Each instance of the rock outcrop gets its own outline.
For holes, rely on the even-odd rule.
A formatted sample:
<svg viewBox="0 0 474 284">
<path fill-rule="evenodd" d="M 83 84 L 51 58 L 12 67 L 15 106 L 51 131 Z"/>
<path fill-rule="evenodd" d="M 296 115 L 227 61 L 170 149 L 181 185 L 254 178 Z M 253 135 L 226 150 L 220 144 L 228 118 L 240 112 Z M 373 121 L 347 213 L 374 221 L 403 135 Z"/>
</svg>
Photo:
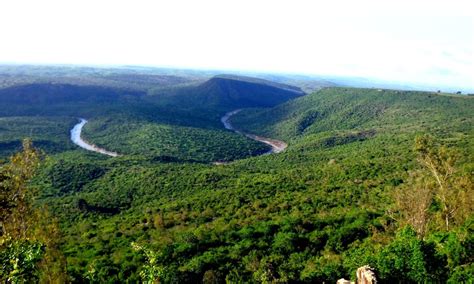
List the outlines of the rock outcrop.
<svg viewBox="0 0 474 284">
<path fill-rule="evenodd" d="M 357 274 L 357 284 L 376 284 L 377 282 L 375 274 L 373 270 L 374 269 L 367 265 L 366 265 L 357 269 L 356 276 Z"/>
<path fill-rule="evenodd" d="M 356 275 L 357 279 L 357 282 L 352 282 L 343 278 L 339 279 L 336 284 L 356 284 L 354 283 L 361 284 L 376 284 L 377 282 L 376 278 L 375 273 L 371 267 L 367 265 L 366 265 L 357 269 Z"/>
</svg>

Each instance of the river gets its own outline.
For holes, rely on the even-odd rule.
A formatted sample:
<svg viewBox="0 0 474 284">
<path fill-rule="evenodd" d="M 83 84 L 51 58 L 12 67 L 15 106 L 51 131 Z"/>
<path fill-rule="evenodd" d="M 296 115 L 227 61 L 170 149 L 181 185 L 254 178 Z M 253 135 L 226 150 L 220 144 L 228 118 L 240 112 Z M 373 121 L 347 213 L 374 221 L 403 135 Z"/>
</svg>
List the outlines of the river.
<svg viewBox="0 0 474 284">
<path fill-rule="evenodd" d="M 106 149 L 101 148 L 82 139 L 81 134 L 82 130 L 84 126 L 88 121 L 86 119 L 80 118 L 80 122 L 74 126 L 70 132 L 71 134 L 71 140 L 73 143 L 86 150 L 95 152 L 113 157 L 117 157 L 120 156 L 118 153 L 106 150 Z"/>
<path fill-rule="evenodd" d="M 287 144 L 285 142 L 278 140 L 264 137 L 252 134 L 245 133 L 233 127 L 230 121 L 230 118 L 241 111 L 241 109 L 236 109 L 238 110 L 231 111 L 226 113 L 221 119 L 221 121 L 226 129 L 231 130 L 237 133 L 245 136 L 256 141 L 258 141 L 266 144 L 270 146 L 271 146 L 271 150 L 264 154 L 279 153 L 283 151 L 287 148 Z"/>
<path fill-rule="evenodd" d="M 230 121 L 230 118 L 241 111 L 241 108 L 227 113 L 220 119 L 226 129 L 231 130 L 237 133 L 245 136 L 249 138 L 266 144 L 272 147 L 266 154 L 277 153 L 283 152 L 287 148 L 287 144 L 285 142 L 278 140 L 247 133 L 245 133 L 233 127 Z M 81 133 L 84 126 L 88 121 L 84 118 L 80 118 L 80 122 L 74 126 L 70 132 L 71 134 L 71 140 L 73 143 L 86 150 L 95 152 L 113 157 L 117 157 L 121 155 L 119 154 L 99 147 L 86 141 L 81 137 Z"/>
</svg>

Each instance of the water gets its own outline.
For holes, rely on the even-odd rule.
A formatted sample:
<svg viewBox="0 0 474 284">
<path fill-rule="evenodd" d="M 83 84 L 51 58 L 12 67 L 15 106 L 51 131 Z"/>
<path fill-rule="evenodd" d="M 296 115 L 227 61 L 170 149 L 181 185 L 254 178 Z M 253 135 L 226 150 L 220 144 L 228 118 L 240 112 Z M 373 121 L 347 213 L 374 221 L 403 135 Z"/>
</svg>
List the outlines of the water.
<svg viewBox="0 0 474 284">
<path fill-rule="evenodd" d="M 95 152 L 113 157 L 121 156 L 118 153 L 114 152 L 108 151 L 95 145 L 89 143 L 81 138 L 81 134 L 83 126 L 88 122 L 85 118 L 80 118 L 80 122 L 74 126 L 71 130 L 71 140 L 73 143 L 86 150 Z"/>
<path fill-rule="evenodd" d="M 277 140 L 259 136 L 242 132 L 234 128 L 230 122 L 230 118 L 234 115 L 241 111 L 241 109 L 237 109 L 237 110 L 232 111 L 225 114 L 221 119 L 221 121 L 226 129 L 231 130 L 237 133 L 245 136 L 256 141 L 258 141 L 266 144 L 270 146 L 271 146 L 271 150 L 263 154 L 279 153 L 285 150 L 287 146 L 285 142 Z"/>
</svg>

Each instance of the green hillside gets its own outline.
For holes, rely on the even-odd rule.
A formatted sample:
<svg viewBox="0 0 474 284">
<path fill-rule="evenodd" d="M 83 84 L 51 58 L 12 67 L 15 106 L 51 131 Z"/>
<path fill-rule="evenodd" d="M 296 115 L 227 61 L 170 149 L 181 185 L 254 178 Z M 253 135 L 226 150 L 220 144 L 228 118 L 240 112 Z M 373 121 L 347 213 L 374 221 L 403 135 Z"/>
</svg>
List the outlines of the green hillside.
<svg viewBox="0 0 474 284">
<path fill-rule="evenodd" d="M 149 99 L 160 104 L 173 105 L 179 105 L 183 107 L 194 108 L 214 108 L 226 110 L 249 107 L 269 107 L 277 105 L 291 99 L 304 95 L 304 93 L 298 88 L 282 84 L 270 82 L 265 80 L 246 77 L 232 76 L 217 76 L 197 86 L 192 86 L 170 90 L 163 90 L 155 94 Z"/>
<path fill-rule="evenodd" d="M 16 152 L 21 150 L 21 139 L 30 138 L 34 141 L 35 146 L 49 153 L 57 153 L 73 149 L 75 148 L 69 138 L 69 134 L 68 130 L 76 123 L 76 119 L 68 117 L 51 117 L 47 116 L 43 117 L 12 116 L 8 117 L 0 117 L 0 159 L 8 157 Z"/>
<path fill-rule="evenodd" d="M 178 93 L 170 97 L 173 100 L 167 103 L 159 96 L 146 96 L 146 92 L 129 88 L 114 88 L 102 86 L 49 83 L 21 84 L 0 89 L 1 117 L 21 117 L 22 123 L 16 123 L 4 129 L 0 129 L 0 151 L 5 157 L 18 149 L 22 138 L 31 137 L 36 145 L 40 146 L 50 153 L 74 149 L 66 138 L 72 123 L 78 117 L 85 117 L 91 122 L 85 127 L 84 136 L 98 145 L 108 148 L 127 155 L 137 155 L 151 159 L 165 159 L 203 162 L 228 161 L 256 155 L 268 151 L 267 146 L 232 132 L 224 130 L 219 118 L 228 110 L 248 106 L 254 107 L 278 104 L 302 93 L 298 88 L 257 79 L 243 78 L 222 78 L 212 79 L 196 87 L 181 87 L 182 80 L 177 80 L 175 87 Z M 164 84 L 157 83 L 149 90 L 163 88 L 170 84 L 167 80 Z M 59 129 L 50 129 L 45 126 L 53 121 Z M 43 138 L 49 136 L 54 143 L 48 143 Z M 130 80 L 138 80 L 137 76 L 130 76 Z M 60 136 L 62 143 L 57 143 Z M 128 80 L 120 80 L 125 84 Z M 34 123 L 28 124 L 29 119 Z M 43 132 L 39 135 L 41 127 Z"/>
<path fill-rule="evenodd" d="M 454 132 L 460 135 L 472 134 L 472 110 L 474 106 L 474 102 L 471 97 L 441 95 L 433 93 L 422 92 L 368 89 L 327 88 L 310 95 L 278 106 L 272 109 L 254 110 L 245 110 L 234 117 L 233 121 L 239 128 L 273 137 L 290 140 L 314 134 L 330 131 L 375 130 L 395 133 L 404 132 L 426 132 L 442 135 L 444 131 Z"/>
<path fill-rule="evenodd" d="M 164 283 L 320 283 L 352 278 L 358 267 L 368 264 L 374 267 L 380 283 L 467 282 L 474 277 L 473 168 L 473 98 L 419 92 L 342 88 L 328 88 L 300 98 L 280 88 L 277 95 L 273 91 L 274 86 L 262 86 L 264 102 L 254 101 L 255 82 L 223 83 L 219 79 L 208 82 L 209 92 L 188 92 L 186 96 L 174 93 L 162 102 L 163 95 L 148 96 L 131 104 L 117 104 L 114 111 L 100 112 L 86 125 L 84 135 L 100 145 L 127 154 L 118 158 L 109 158 L 79 150 L 59 150 L 46 157 L 32 182 L 38 193 L 36 206 L 46 205 L 51 215 L 57 217 L 61 234 L 57 247 L 64 259 L 49 262 L 63 264 L 69 280 L 76 283 L 115 283 L 159 280 Z M 230 119 L 237 128 L 256 134 L 286 141 L 290 145 L 283 153 L 250 157 L 264 150 L 261 145 L 223 129 L 219 120 L 224 111 L 249 106 Z M 215 159 L 236 160 L 223 166 L 210 164 Z M 439 183 L 434 173 L 443 173 Z M 233 98 L 237 89 L 241 97 Z M 12 138 L 18 133 L 10 129 Z M 1 259 L 8 259 L 6 252 Z"/>
<path fill-rule="evenodd" d="M 229 131 L 218 129 L 183 126 L 131 119 L 127 117 L 114 116 L 114 118 L 107 117 L 95 119 L 85 127 L 84 136 L 98 145 L 125 155 L 138 155 L 153 159 L 169 158 L 187 161 L 205 162 L 230 161 L 260 154 L 269 150 L 265 145 Z"/>
</svg>

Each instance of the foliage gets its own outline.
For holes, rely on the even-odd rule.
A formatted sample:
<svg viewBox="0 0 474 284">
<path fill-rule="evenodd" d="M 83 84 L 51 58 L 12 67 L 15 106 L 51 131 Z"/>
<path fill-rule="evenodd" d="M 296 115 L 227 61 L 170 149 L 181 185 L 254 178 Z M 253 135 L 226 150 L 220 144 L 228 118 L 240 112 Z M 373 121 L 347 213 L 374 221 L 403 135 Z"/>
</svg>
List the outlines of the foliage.
<svg viewBox="0 0 474 284">
<path fill-rule="evenodd" d="M 262 146 L 223 129 L 219 120 L 225 111 L 241 105 L 242 100 L 216 96 L 216 90 L 227 85 L 213 80 L 208 96 L 198 91 L 204 87 L 189 86 L 184 90 L 162 94 L 165 89 L 148 90 L 148 95 L 127 96 L 116 90 L 117 97 L 100 102 L 84 102 L 73 106 L 63 103 L 44 107 L 52 121 L 60 122 L 64 115 L 92 115 L 83 135 L 97 144 L 127 154 L 119 158 L 109 158 L 68 147 L 53 151 L 33 181 L 40 193 L 37 205 L 47 205 L 63 233 L 57 235 L 58 243 L 48 245 L 57 247 L 66 255 L 68 276 L 75 282 L 98 282 L 102 283 L 150 281 L 189 283 L 306 282 L 333 282 L 342 277 L 353 278 L 356 267 L 368 264 L 376 268 L 382 281 L 393 281 L 396 276 L 408 282 L 430 282 L 465 279 L 472 273 L 472 212 L 467 209 L 471 182 L 473 146 L 473 101 L 469 98 L 417 92 L 343 88 L 330 88 L 266 109 L 244 110 L 231 120 L 238 128 L 289 142 L 287 150 L 277 155 L 250 156 L 260 153 Z M 449 173 L 445 180 L 457 197 L 442 198 L 436 180 L 428 167 L 420 165 L 427 158 L 441 157 L 435 164 L 438 172 Z M 414 137 L 430 132 L 437 140 L 425 154 L 413 150 Z M 422 195 L 428 200 L 419 207 L 401 208 L 395 192 L 412 192 L 404 197 L 415 205 Z M 451 200 L 463 202 L 449 217 L 449 227 L 439 222 L 454 208 Z M 28 133 L 18 124 L 11 132 L 11 142 L 20 133 Z M 425 226 L 418 226 L 406 216 L 425 217 Z M 74 121 L 70 118 L 60 129 L 67 134 Z M 224 165 L 209 164 L 218 159 L 235 161 Z M 52 139 L 59 137 L 48 127 Z M 181 102 L 177 97 L 187 97 L 189 101 Z M 443 200 L 450 204 L 445 212 Z M 460 153 L 452 160 L 451 152 Z M 237 90 L 234 83 L 228 89 Z M 210 100 L 208 105 L 201 96 Z"/>
<path fill-rule="evenodd" d="M 474 200 L 474 185 L 470 176 L 456 175 L 455 171 L 456 155 L 443 146 L 439 147 L 434 146 L 432 138 L 428 136 L 424 136 L 416 138 L 415 145 L 415 149 L 419 154 L 418 160 L 423 167 L 429 172 L 436 182 L 436 187 L 434 195 L 440 207 L 440 216 L 443 221 L 443 226 L 445 230 L 449 230 L 453 223 L 457 225 L 463 224 L 474 212 L 474 205 L 469 200 Z"/>
<path fill-rule="evenodd" d="M 159 264 L 159 258 L 162 257 L 155 252 L 149 249 L 143 247 L 136 243 L 132 242 L 132 246 L 135 251 L 142 252 L 145 254 L 146 260 L 146 264 L 142 268 L 140 272 L 140 276 L 143 283 L 153 283 L 168 282 L 172 282 L 169 276 L 165 267 Z"/>
<path fill-rule="evenodd" d="M 410 283 L 433 282 L 444 282 L 446 261 L 445 257 L 437 252 L 434 243 L 428 243 L 420 240 L 416 237 L 416 233 L 411 228 L 403 228 L 397 235 L 394 240 L 377 255 L 376 262 L 376 267 L 380 278 L 389 283 L 399 282 Z"/>
<path fill-rule="evenodd" d="M 441 228 L 448 231 L 453 224 L 458 226 L 464 224 L 474 212 L 474 207 L 470 201 L 474 199 L 474 184 L 467 173 L 456 173 L 455 165 L 457 156 L 453 151 L 449 151 L 446 147 L 434 145 L 433 137 L 427 136 L 421 136 L 416 138 L 415 143 L 415 150 L 418 154 L 418 161 L 422 169 L 414 173 L 410 181 L 407 185 L 396 190 L 394 195 L 396 202 L 396 206 L 401 216 L 400 223 L 405 223 L 411 225 L 422 239 L 430 229 L 438 230 Z"/>
<path fill-rule="evenodd" d="M 15 283 L 36 282 L 38 281 L 37 270 L 37 262 L 40 261 L 43 255 L 43 246 L 41 243 L 24 240 L 17 240 L 13 241 L 4 239 L 0 251 L 0 262 L 2 266 L 0 278 L 7 283 Z"/>
<path fill-rule="evenodd" d="M 32 190 L 27 187 L 27 183 L 33 176 L 39 162 L 39 157 L 37 151 L 32 146 L 31 141 L 25 140 L 23 143 L 23 152 L 18 153 L 11 157 L 10 163 L 2 167 L 0 172 L 1 212 L 1 218 L 0 220 L 2 237 L 18 239 L 24 239 L 29 237 L 31 232 L 30 227 L 34 225 L 35 221 L 35 214 L 31 205 L 33 196 Z"/>
<path fill-rule="evenodd" d="M 215 76 L 209 80 L 196 86 L 192 86 L 170 90 L 162 90 L 154 95 L 151 100 L 167 105 L 179 105 L 186 108 L 196 108 L 196 106 L 202 105 L 206 108 L 214 108 L 228 111 L 240 108 L 249 107 L 271 107 L 300 96 L 305 95 L 299 88 L 264 80 L 254 78 L 238 76 Z"/>
<path fill-rule="evenodd" d="M 12 156 L 9 163 L 0 168 L 1 211 L 0 244 L 0 260 L 2 265 L 1 280 L 10 283 L 20 283 L 36 281 L 47 282 L 62 280 L 66 280 L 64 268 L 58 246 L 59 236 L 55 223 L 51 223 L 50 216 L 45 215 L 45 211 L 33 207 L 35 192 L 28 184 L 39 165 L 40 159 L 39 151 L 32 147 L 31 140 L 23 140 L 23 151 Z"/>
<path fill-rule="evenodd" d="M 105 119 L 96 119 L 85 127 L 84 136 L 99 145 L 103 145 L 109 149 L 123 154 L 143 156 L 157 161 L 184 162 L 204 162 L 229 161 L 257 155 L 269 151 L 266 145 L 229 131 L 213 129 L 204 129 L 196 127 L 189 127 L 128 120 L 122 117 L 115 120 Z"/>
</svg>

